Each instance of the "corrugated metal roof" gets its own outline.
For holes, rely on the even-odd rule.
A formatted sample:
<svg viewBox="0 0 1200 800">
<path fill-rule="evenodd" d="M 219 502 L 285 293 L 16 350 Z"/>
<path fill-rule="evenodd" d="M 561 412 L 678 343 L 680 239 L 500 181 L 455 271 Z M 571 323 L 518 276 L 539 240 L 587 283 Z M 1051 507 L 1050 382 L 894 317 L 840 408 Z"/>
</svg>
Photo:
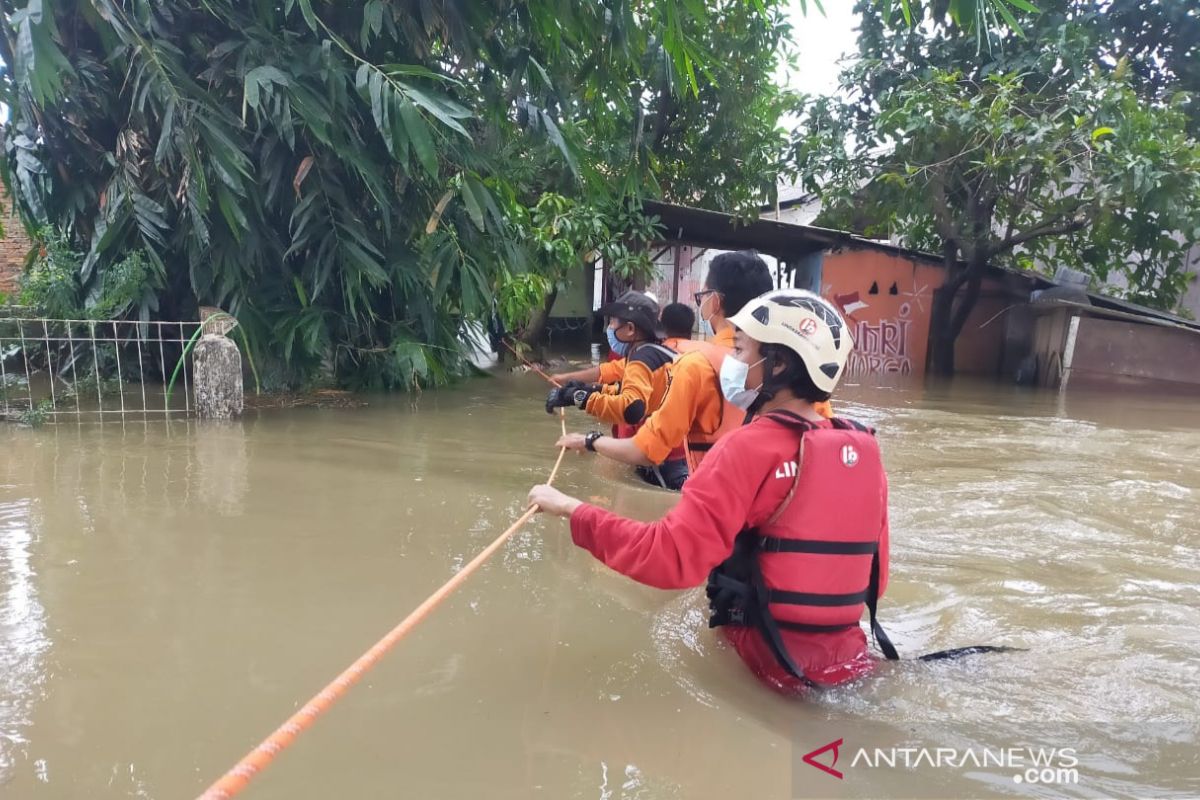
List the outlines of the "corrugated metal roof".
<svg viewBox="0 0 1200 800">
<path fill-rule="evenodd" d="M 719 212 L 653 201 L 644 201 L 643 210 L 659 219 L 663 226 L 666 240 L 722 250 L 754 249 L 783 260 L 794 259 L 819 251 L 849 248 L 882 251 L 913 260 L 941 266 L 943 262 L 941 256 L 863 237 L 846 231 L 765 219 L 743 219 Z M 1200 323 L 1176 315 L 1096 293 L 1087 293 L 1095 307 L 1107 308 L 1200 330 Z M 992 273 L 1016 275 L 1031 281 L 1035 289 L 1052 287 L 1060 285 L 1042 274 L 989 264 Z"/>
</svg>

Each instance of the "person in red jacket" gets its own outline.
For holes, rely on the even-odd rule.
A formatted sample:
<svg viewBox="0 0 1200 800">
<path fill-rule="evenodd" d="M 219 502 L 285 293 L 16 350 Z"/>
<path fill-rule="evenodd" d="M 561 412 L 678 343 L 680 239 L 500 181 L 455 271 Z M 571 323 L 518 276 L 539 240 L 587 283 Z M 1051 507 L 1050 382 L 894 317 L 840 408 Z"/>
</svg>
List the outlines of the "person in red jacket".
<svg viewBox="0 0 1200 800">
<path fill-rule="evenodd" d="M 874 665 L 859 620 L 866 607 L 882 651 L 891 658 L 894 650 L 875 621 L 875 603 L 886 588 L 888 572 L 887 484 L 879 449 L 870 430 L 849 420 L 824 418 L 813 405 L 830 400 L 854 344 L 839 311 L 817 295 L 799 290 L 776 290 L 749 302 L 731 321 L 735 329 L 733 354 L 724 360 L 719 381 L 725 399 L 754 413 L 753 421 L 721 438 L 685 485 L 680 501 L 663 519 L 647 523 L 624 518 L 543 485 L 532 488 L 528 503 L 544 512 L 569 518 L 573 541 L 613 569 L 649 586 L 679 590 L 708 582 L 712 626 L 720 626 L 746 665 L 770 686 L 789 694 L 842 683 L 866 674 Z"/>
</svg>

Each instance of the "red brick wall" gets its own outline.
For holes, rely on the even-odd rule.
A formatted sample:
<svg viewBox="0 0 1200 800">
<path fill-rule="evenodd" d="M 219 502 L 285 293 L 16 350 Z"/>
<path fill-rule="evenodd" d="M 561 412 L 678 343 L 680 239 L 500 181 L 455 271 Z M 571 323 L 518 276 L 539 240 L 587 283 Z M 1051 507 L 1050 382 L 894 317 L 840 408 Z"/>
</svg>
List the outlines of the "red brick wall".
<svg viewBox="0 0 1200 800">
<path fill-rule="evenodd" d="M 2 222 L 5 236 L 0 239 L 0 292 L 12 294 L 16 289 L 17 282 L 23 263 L 31 245 L 30 240 L 18 216 L 13 213 L 12 205 L 4 188 L 0 184 L 0 204 L 3 208 Z"/>
</svg>

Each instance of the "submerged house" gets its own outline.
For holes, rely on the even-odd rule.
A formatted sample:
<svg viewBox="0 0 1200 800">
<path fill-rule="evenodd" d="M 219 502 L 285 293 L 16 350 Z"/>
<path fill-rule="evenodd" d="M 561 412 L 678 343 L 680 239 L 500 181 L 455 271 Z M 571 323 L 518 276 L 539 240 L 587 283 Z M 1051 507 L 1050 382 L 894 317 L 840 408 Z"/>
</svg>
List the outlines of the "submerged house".
<svg viewBox="0 0 1200 800">
<path fill-rule="evenodd" d="M 778 285 L 810 289 L 836 302 L 854 327 L 856 347 L 848 371 L 849 378 L 880 382 L 899 376 L 921 376 L 926 370 L 933 294 L 945 280 L 941 257 L 840 231 L 772 219 L 740 220 L 722 213 L 648 201 L 646 210 L 661 220 L 665 238 L 656 249 L 657 276 L 645 287 L 662 302 L 688 302 L 701 286 L 711 257 L 722 250 L 755 249 L 772 265 Z M 1161 386 L 1200 393 L 1200 324 L 1076 288 L 1056 289 L 1058 283 L 1036 274 L 993 266 L 985 278 L 982 293 L 956 344 L 956 364 L 959 372 L 1055 387 L 1095 382 Z M 584 309 L 594 310 L 619 288 L 598 266 L 594 273 L 584 273 L 553 311 L 560 326 L 580 328 L 590 322 Z"/>
</svg>

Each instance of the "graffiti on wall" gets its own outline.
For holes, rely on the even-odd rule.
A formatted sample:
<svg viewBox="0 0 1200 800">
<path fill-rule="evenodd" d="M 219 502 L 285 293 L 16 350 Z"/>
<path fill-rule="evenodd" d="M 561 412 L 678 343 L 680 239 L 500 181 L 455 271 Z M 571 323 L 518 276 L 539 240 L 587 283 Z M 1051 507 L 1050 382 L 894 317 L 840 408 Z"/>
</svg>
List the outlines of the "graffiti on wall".
<svg viewBox="0 0 1200 800">
<path fill-rule="evenodd" d="M 911 359 L 909 329 L 911 322 L 906 313 L 902 318 L 880 320 L 876 325 L 860 320 L 855 327 L 855 350 L 851 353 L 846 372 L 851 378 L 869 374 L 911 374 L 913 366 Z M 902 313 L 909 310 L 907 306 L 901 306 Z"/>
<path fill-rule="evenodd" d="M 874 374 L 892 374 L 909 375 L 914 371 L 912 301 L 921 300 L 927 288 L 914 285 L 912 290 L 903 294 L 907 299 L 903 299 L 893 283 L 893 289 L 886 295 L 888 302 L 872 302 L 874 297 L 864 301 L 860 292 L 832 293 L 833 299 L 852 326 L 855 347 L 847 363 L 846 376 L 853 378 Z"/>
</svg>

